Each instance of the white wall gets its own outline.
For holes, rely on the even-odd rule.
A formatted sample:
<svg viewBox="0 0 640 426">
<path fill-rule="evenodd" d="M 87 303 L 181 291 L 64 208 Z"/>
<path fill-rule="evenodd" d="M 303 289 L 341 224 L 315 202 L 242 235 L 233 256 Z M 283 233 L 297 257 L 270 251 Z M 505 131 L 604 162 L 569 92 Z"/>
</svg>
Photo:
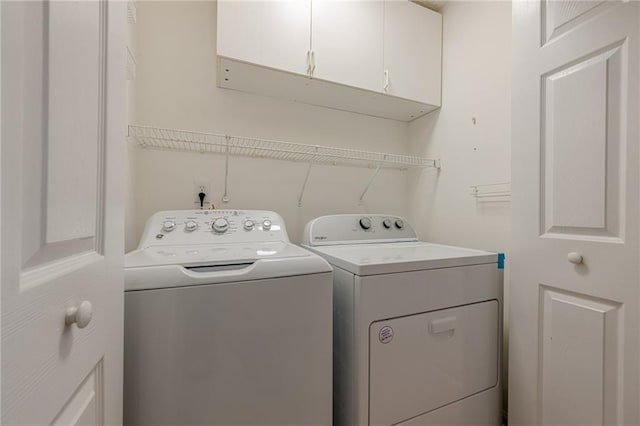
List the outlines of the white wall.
<svg viewBox="0 0 640 426">
<path fill-rule="evenodd" d="M 405 123 L 263 97 L 217 88 L 215 47 L 216 25 L 216 4 L 211 2 L 138 2 L 137 42 L 137 74 L 135 100 L 136 124 L 211 132 L 312 144 L 319 144 L 404 154 L 408 153 L 408 127 Z M 135 167 L 135 222 L 127 237 L 127 250 L 133 249 L 147 218 L 157 210 L 192 208 L 193 181 L 210 181 L 213 186 L 213 198 L 219 208 L 269 209 L 277 211 L 285 218 L 292 241 L 299 241 L 304 224 L 313 217 L 324 214 L 352 212 L 376 212 L 406 215 L 408 200 L 406 172 L 382 171 L 361 206 L 358 199 L 373 170 L 327 166 L 314 167 L 310 178 L 302 207 L 298 208 L 297 201 L 306 170 L 305 164 L 232 157 L 230 162 L 229 203 L 222 205 L 224 160 L 222 156 L 143 150 L 138 149 L 134 157 Z"/>
<path fill-rule="evenodd" d="M 408 216 L 422 238 L 429 241 L 506 252 L 508 266 L 508 246 L 510 226 L 510 205 L 508 201 L 481 202 L 469 195 L 469 186 L 510 181 L 510 107 L 511 31 L 511 6 L 509 2 L 476 2 L 448 1 L 441 11 L 443 15 L 443 102 L 440 110 L 409 123 L 410 148 L 413 154 L 442 159 L 443 169 L 439 174 L 427 173 L 412 173 L 409 184 L 410 202 Z"/>
</svg>

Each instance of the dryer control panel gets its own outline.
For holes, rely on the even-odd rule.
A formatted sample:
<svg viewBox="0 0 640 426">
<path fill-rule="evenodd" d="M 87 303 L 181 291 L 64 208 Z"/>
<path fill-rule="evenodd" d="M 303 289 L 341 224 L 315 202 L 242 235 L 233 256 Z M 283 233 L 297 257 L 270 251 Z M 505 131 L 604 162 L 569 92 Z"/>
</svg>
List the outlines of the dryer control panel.
<svg viewBox="0 0 640 426">
<path fill-rule="evenodd" d="M 274 241 L 289 242 L 289 240 L 283 219 L 276 212 L 257 210 L 219 210 L 186 210 L 160 211 L 149 218 L 138 248 L 162 245 L 168 245 L 226 243 L 266 242 Z"/>
<path fill-rule="evenodd" d="M 303 235 L 303 244 L 310 246 L 388 242 L 404 242 L 417 241 L 417 235 L 408 222 L 401 217 L 392 215 L 370 214 L 344 214 L 318 217 L 307 224 Z"/>
</svg>

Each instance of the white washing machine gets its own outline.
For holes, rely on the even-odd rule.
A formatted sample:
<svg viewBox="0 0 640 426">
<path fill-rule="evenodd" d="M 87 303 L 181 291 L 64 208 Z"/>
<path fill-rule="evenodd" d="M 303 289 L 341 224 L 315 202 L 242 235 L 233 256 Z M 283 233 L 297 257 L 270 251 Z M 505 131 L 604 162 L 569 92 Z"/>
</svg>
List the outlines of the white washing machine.
<svg viewBox="0 0 640 426">
<path fill-rule="evenodd" d="M 330 425 L 332 408 L 332 305 L 331 267 L 322 258 L 290 243 L 282 217 L 270 211 L 192 210 L 159 212 L 148 220 L 139 248 L 125 257 L 125 355 L 124 424 L 169 425 L 203 424 L 210 425 Z"/>
<path fill-rule="evenodd" d="M 420 242 L 411 226 L 400 217 L 380 215 L 337 215 L 320 217 L 308 223 L 303 238 L 304 246 L 326 258 L 334 269 L 334 425 L 451 425 L 501 425 L 500 357 L 502 310 L 502 274 L 498 267 L 498 254 L 489 252 Z"/>
</svg>

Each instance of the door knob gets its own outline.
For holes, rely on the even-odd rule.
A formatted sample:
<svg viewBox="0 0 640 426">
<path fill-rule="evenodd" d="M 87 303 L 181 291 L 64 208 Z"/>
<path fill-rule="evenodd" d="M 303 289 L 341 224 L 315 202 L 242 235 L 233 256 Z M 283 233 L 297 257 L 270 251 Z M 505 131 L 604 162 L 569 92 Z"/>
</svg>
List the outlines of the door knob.
<svg viewBox="0 0 640 426">
<path fill-rule="evenodd" d="M 69 326 L 75 323 L 77 327 L 81 329 L 86 327 L 90 322 L 92 318 L 92 306 L 91 302 L 87 301 L 82 301 L 78 307 L 72 307 L 67 309 L 65 319 L 65 324 Z"/>
<path fill-rule="evenodd" d="M 583 256 L 580 254 L 576 252 L 570 252 L 567 257 L 569 262 L 577 265 L 583 263 Z"/>
</svg>

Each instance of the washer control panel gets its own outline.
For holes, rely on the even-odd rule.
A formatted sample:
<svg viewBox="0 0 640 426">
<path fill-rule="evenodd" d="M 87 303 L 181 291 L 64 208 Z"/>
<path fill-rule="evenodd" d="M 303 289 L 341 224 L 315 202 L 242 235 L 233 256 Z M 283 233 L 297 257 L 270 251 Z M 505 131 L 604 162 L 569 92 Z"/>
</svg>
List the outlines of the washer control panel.
<svg viewBox="0 0 640 426">
<path fill-rule="evenodd" d="M 318 217 L 306 225 L 303 237 L 303 244 L 312 246 L 325 245 L 386 242 L 417 241 L 417 235 L 413 229 L 403 218 L 391 215 L 369 214 L 345 214 Z"/>
<path fill-rule="evenodd" d="M 176 210 L 172 211 L 162 211 L 155 214 L 147 221 L 139 248 L 162 245 L 199 244 L 246 242 L 289 241 L 283 219 L 276 212 L 257 210 Z"/>
</svg>

